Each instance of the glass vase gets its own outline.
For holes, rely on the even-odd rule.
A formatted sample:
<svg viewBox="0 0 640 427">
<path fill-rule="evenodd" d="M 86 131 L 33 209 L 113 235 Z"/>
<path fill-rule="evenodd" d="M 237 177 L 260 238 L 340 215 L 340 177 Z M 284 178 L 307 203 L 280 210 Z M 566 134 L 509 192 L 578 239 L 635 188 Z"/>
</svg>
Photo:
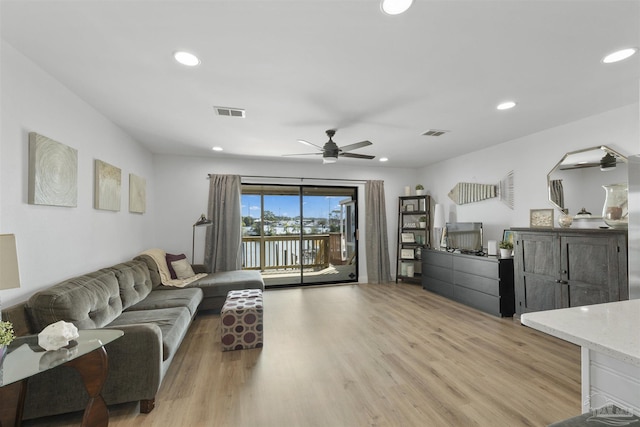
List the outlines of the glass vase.
<svg viewBox="0 0 640 427">
<path fill-rule="evenodd" d="M 612 228 L 627 228 L 628 224 L 628 190 L 626 182 L 617 184 L 603 185 L 606 194 L 602 216 L 605 223 Z"/>
</svg>

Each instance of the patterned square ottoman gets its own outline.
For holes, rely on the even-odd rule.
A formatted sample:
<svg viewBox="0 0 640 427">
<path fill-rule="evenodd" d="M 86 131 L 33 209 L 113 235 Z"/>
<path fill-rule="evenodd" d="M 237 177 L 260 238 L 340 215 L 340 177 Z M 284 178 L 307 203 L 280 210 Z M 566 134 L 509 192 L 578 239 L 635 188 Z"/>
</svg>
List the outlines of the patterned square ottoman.
<svg viewBox="0 0 640 427">
<path fill-rule="evenodd" d="M 262 291 L 259 289 L 246 289 L 248 290 L 231 291 L 227 294 L 227 298 L 221 311 L 221 332 L 222 350 L 227 351 L 263 347 L 263 306 Z"/>
</svg>

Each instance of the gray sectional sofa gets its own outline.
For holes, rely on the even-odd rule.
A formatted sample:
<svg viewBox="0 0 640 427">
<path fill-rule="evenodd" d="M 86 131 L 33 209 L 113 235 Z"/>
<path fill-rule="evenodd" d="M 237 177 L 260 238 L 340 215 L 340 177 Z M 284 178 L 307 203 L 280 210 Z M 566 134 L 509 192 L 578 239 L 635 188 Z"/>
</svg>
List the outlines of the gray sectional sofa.
<svg viewBox="0 0 640 427">
<path fill-rule="evenodd" d="M 109 359 L 109 371 L 102 393 L 107 405 L 140 400 L 140 411 L 146 413 L 154 409 L 156 393 L 197 311 L 201 309 L 219 311 L 228 290 L 235 289 L 264 289 L 264 282 L 257 271 L 240 271 L 209 274 L 184 288 L 168 287 L 160 284 L 156 262 L 142 255 L 133 260 L 64 281 L 33 295 L 28 301 L 3 310 L 2 319 L 11 321 L 18 336 L 38 333 L 49 324 L 62 320 L 74 323 L 78 329 L 118 329 L 125 332 L 122 337 L 105 346 Z M 60 366 L 29 378 L 23 418 L 27 419 L 82 410 L 89 399 L 79 376 L 72 368 Z"/>
</svg>

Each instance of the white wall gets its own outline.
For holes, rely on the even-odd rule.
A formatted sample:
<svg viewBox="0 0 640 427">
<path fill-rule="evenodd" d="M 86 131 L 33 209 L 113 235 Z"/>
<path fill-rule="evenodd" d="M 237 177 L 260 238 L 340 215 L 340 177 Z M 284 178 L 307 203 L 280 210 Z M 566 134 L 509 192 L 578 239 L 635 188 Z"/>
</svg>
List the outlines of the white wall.
<svg viewBox="0 0 640 427">
<path fill-rule="evenodd" d="M 192 225 L 202 213 L 207 213 L 207 204 L 209 187 L 208 174 L 235 174 L 244 176 L 296 177 L 349 180 L 384 180 L 387 206 L 388 233 L 392 270 L 395 275 L 395 243 L 397 236 L 397 197 L 403 193 L 405 185 L 413 185 L 415 170 L 361 166 L 348 166 L 339 164 L 322 165 L 320 161 L 312 163 L 243 160 L 224 158 L 185 157 L 161 155 L 156 155 L 154 160 L 155 168 L 155 180 L 157 189 L 156 202 L 159 208 L 156 217 L 158 233 L 157 244 L 168 252 L 191 254 Z M 366 258 L 364 251 L 364 199 L 363 186 L 348 182 L 310 180 L 304 183 L 335 185 L 351 185 L 359 187 L 359 202 L 360 254 L 361 260 Z M 204 244 L 204 232 L 196 229 L 196 251 L 195 261 L 199 263 L 202 259 Z M 360 262 L 359 280 L 364 282 L 367 278 L 365 264 Z M 289 182 L 299 184 L 299 180 Z"/>
<path fill-rule="evenodd" d="M 1 50 L 1 83 L 0 198 L 0 233 L 16 233 L 22 288 L 2 291 L 2 299 L 5 306 L 24 299 L 36 291 L 65 279 L 129 259 L 152 244 L 153 216 L 154 208 L 152 155 L 120 129 L 3 40 Z M 28 205 L 27 200 L 28 178 L 28 132 L 39 133 L 78 150 L 78 205 L 74 208 Z M 121 212 L 100 211 L 93 209 L 94 159 L 101 159 L 122 169 Z M 128 212 L 128 178 L 130 172 L 147 179 L 147 214 L 132 214 Z"/>
<path fill-rule="evenodd" d="M 423 168 L 418 175 L 435 202 L 445 204 L 445 216 L 452 221 L 477 221 L 485 223 L 484 246 L 488 240 L 501 240 L 502 231 L 510 227 L 529 227 L 529 209 L 552 208 L 548 198 L 546 176 L 566 152 L 601 145 L 606 145 L 626 156 L 640 152 L 639 135 L 638 104 L 633 104 L 550 129 L 483 150 L 475 152 Z M 496 199 L 456 206 L 447 195 L 457 182 L 469 182 L 489 184 L 497 184 L 511 169 L 515 173 L 515 210 L 511 209 Z M 605 193 L 601 190 L 603 204 Z"/>
</svg>

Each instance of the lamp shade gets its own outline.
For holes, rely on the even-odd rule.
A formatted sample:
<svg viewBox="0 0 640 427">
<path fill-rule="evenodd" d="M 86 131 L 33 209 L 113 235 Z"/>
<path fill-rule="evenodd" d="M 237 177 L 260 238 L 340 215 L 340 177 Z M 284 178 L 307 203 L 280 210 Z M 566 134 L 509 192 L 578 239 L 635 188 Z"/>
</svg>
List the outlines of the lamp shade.
<svg viewBox="0 0 640 427">
<path fill-rule="evenodd" d="M 434 220 L 433 224 L 434 228 L 444 228 L 446 223 L 445 219 L 444 210 L 444 206 L 441 204 L 436 204 L 434 210 Z"/>
<path fill-rule="evenodd" d="M 199 226 L 212 224 L 212 221 L 206 218 L 204 214 L 202 214 L 198 220 L 193 225 L 194 227 Z"/>
<path fill-rule="evenodd" d="M 0 234 L 0 290 L 16 288 L 20 287 L 19 271 L 18 264 L 15 234 Z"/>
</svg>

